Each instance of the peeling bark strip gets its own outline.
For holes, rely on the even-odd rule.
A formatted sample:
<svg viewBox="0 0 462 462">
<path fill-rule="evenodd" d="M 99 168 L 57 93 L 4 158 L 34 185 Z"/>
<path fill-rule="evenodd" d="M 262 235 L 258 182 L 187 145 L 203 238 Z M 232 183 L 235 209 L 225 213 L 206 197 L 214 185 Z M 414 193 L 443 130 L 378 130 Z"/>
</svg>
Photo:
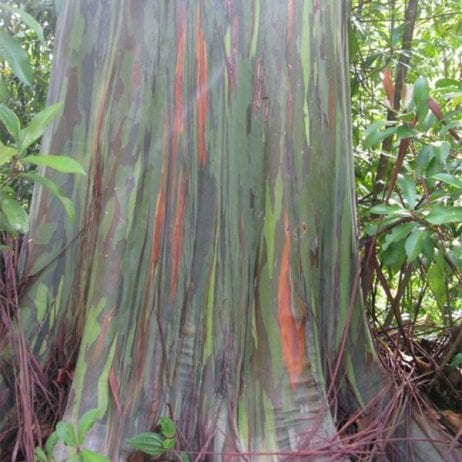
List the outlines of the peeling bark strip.
<svg viewBox="0 0 462 462">
<path fill-rule="evenodd" d="M 74 0 L 66 2 L 60 17 L 50 102 L 65 100 L 64 114 L 43 142 L 44 151 L 68 153 L 87 166 L 88 178 L 53 178 L 76 203 L 76 222 L 67 222 L 44 190 L 34 196 L 28 266 L 33 269 L 59 254 L 24 296 L 22 312 L 28 321 L 29 347 L 43 363 L 47 361 L 47 343 L 56 329 L 79 337 L 81 347 L 65 418 L 70 422 L 91 408 L 99 407 L 105 418 L 94 427 L 85 444 L 100 452 L 111 448 L 111 461 L 128 460 L 127 437 L 154 428 L 162 415 L 173 415 L 181 440 L 179 449 L 207 453 L 206 460 L 231 460 L 230 454 L 265 452 L 264 460 L 280 460 L 279 454 L 313 455 L 322 446 L 328 458 L 339 450 L 324 387 L 328 371 L 336 359 L 350 300 L 354 250 L 351 152 L 349 142 L 347 66 L 342 51 L 346 49 L 346 1 L 295 0 L 268 2 L 261 0 Z M 366 357 L 361 349 L 343 353 L 347 363 L 360 367 Z M 72 245 L 92 209 L 92 233 Z M 344 389 L 362 393 L 362 381 L 350 369 L 347 376 L 355 385 Z M 353 342 L 361 342 L 361 325 L 352 323 Z M 99 200 L 95 209 L 93 187 Z"/>
<path fill-rule="evenodd" d="M 290 383 L 293 389 L 297 387 L 302 370 L 304 366 L 305 358 L 305 322 L 296 319 L 295 311 L 298 307 L 294 307 L 292 295 L 292 287 L 290 263 L 290 242 L 291 241 L 287 210 L 284 214 L 284 243 L 279 268 L 280 270 L 278 288 L 278 317 L 283 354 L 284 363 L 288 370 L 290 379 Z"/>
</svg>

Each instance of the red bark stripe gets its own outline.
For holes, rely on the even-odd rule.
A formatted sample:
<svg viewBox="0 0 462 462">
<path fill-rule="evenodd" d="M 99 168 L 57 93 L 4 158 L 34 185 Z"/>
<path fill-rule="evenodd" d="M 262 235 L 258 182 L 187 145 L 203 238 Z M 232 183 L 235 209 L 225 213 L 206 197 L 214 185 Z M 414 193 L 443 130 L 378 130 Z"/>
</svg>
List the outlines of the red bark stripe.
<svg viewBox="0 0 462 462">
<path fill-rule="evenodd" d="M 284 220 L 285 236 L 281 259 L 278 286 L 278 319 L 280 330 L 284 363 L 288 371 L 291 387 L 295 389 L 302 371 L 305 359 L 305 354 L 304 350 L 305 342 L 305 332 L 303 323 L 297 326 L 292 307 L 292 286 L 290 268 L 290 235 L 287 210 L 284 215 Z"/>
<path fill-rule="evenodd" d="M 199 166 L 205 167 L 207 154 L 206 148 L 205 133 L 207 116 L 208 98 L 208 85 L 206 44 L 201 25 L 200 6 L 198 5 L 197 10 L 196 43 L 196 93 L 197 115 L 197 143 Z"/>
</svg>

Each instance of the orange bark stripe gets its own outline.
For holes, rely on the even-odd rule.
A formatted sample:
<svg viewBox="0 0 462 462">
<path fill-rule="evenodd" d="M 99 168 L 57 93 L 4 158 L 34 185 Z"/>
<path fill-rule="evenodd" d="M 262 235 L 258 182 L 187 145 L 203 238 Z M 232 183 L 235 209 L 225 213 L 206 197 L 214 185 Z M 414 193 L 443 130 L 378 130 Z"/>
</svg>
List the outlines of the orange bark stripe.
<svg viewBox="0 0 462 462">
<path fill-rule="evenodd" d="M 207 154 L 206 150 L 205 133 L 207 115 L 208 97 L 208 87 L 206 43 L 201 26 L 200 7 L 198 4 L 197 9 L 197 21 L 196 36 L 197 40 L 196 53 L 196 93 L 197 115 L 197 138 L 198 158 L 200 166 L 204 167 L 206 163 L 206 158 Z"/>
<path fill-rule="evenodd" d="M 281 258 L 280 269 L 278 284 L 278 320 L 280 329 L 283 357 L 284 363 L 288 371 L 290 383 L 293 389 L 296 388 L 305 360 L 305 337 L 304 324 L 302 321 L 298 327 L 292 308 L 292 285 L 290 271 L 290 232 L 288 226 L 288 215 L 286 210 L 284 217 L 285 236 Z"/>
<path fill-rule="evenodd" d="M 177 286 L 181 252 L 182 248 L 182 242 L 184 234 L 183 232 L 183 228 L 185 212 L 185 182 L 183 172 L 179 178 L 177 197 L 178 204 L 177 207 L 174 228 L 171 240 L 172 254 L 172 269 L 170 293 L 169 297 L 171 302 L 175 294 Z"/>
</svg>

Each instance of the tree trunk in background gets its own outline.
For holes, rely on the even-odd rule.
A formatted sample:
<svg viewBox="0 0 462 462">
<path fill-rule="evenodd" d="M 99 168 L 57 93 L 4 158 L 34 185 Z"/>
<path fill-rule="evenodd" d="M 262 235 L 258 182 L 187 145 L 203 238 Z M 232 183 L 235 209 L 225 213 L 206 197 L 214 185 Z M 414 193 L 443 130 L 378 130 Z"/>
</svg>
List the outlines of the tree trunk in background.
<svg viewBox="0 0 462 462">
<path fill-rule="evenodd" d="M 61 367 L 70 367 L 75 353 L 78 357 L 64 420 L 73 421 L 90 408 L 99 408 L 103 416 L 86 440 L 86 446 L 108 454 L 112 460 L 127 460 L 126 438 L 154 427 L 162 415 L 174 415 L 182 449 L 212 453 L 208 458 L 229 460 L 239 452 L 264 452 L 266 461 L 291 452 L 304 460 L 321 447 L 329 461 L 339 452 L 334 401 L 349 413 L 378 394 L 383 378 L 376 367 L 357 294 L 358 278 L 356 260 L 352 164 L 346 40 L 347 2 L 336 0 L 291 0 L 267 2 L 262 0 L 112 0 L 68 0 L 59 17 L 50 102 L 64 101 L 64 114 L 54 124 L 43 143 L 44 152 L 69 154 L 86 166 L 87 177 L 54 177 L 74 201 L 77 211 L 74 223 L 69 223 L 58 203 L 40 188 L 34 194 L 30 240 L 24 260 L 24 275 L 37 274 L 22 300 L 22 318 L 32 349 L 43 364 L 54 354 Z M 326 393 L 334 378 L 339 395 L 328 401 Z"/>
</svg>

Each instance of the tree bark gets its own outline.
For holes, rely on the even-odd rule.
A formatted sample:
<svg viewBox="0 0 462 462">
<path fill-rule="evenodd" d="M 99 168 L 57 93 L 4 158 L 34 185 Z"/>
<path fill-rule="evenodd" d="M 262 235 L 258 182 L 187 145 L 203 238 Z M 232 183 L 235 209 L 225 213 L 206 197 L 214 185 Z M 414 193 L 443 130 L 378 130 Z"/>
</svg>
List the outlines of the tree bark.
<svg viewBox="0 0 462 462">
<path fill-rule="evenodd" d="M 129 1 L 73 0 L 65 3 L 58 22 L 55 59 L 49 102 L 65 101 L 64 113 L 44 139 L 43 152 L 65 153 L 85 164 L 87 178 L 53 177 L 71 197 L 77 207 L 76 220 L 70 224 L 53 198 L 38 188 L 33 197 L 30 240 L 23 261 L 24 275 L 34 277 L 22 300 L 22 317 L 33 353 L 44 363 L 57 343 L 62 346 L 59 360 L 72 366 L 72 357 L 77 358 L 64 420 L 75 421 L 88 409 L 99 408 L 102 415 L 84 444 L 107 455 L 114 461 L 128 459 L 127 437 L 154 428 L 162 415 L 172 415 L 176 423 L 181 448 L 205 460 L 252 459 L 260 453 L 265 460 L 298 459 L 334 460 L 342 451 L 335 425 L 335 405 L 350 413 L 375 397 L 378 409 L 389 398 L 377 394 L 382 382 L 357 295 L 359 278 L 356 255 L 346 36 L 347 6 L 345 1 L 292 0 L 267 3 L 260 0 L 195 0 Z"/>
</svg>

